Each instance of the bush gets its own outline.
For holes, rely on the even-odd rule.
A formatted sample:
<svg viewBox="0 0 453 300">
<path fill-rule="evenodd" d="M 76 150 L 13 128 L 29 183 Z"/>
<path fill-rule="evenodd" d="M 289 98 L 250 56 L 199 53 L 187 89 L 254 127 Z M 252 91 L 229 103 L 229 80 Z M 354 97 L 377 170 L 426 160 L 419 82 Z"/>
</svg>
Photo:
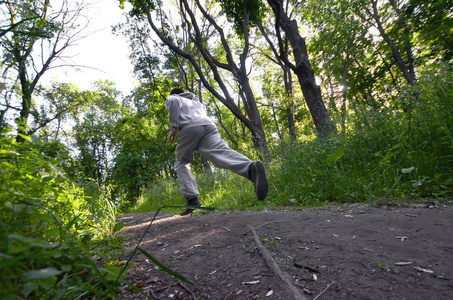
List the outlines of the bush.
<svg viewBox="0 0 453 300">
<path fill-rule="evenodd" d="M 102 268 L 96 265 L 92 253 L 100 254 L 98 242 L 110 237 L 122 226 L 115 223 L 115 207 L 104 197 L 95 200 L 85 196 L 82 189 L 74 185 L 56 168 L 51 160 L 41 154 L 27 143 L 16 143 L 13 138 L 3 135 L 0 138 L 0 272 L 0 292 L 2 298 L 10 299 L 25 298 L 58 298 L 70 299 L 86 295 L 97 295 L 115 298 L 114 285 L 108 281 L 115 273 L 111 263 Z"/>
</svg>

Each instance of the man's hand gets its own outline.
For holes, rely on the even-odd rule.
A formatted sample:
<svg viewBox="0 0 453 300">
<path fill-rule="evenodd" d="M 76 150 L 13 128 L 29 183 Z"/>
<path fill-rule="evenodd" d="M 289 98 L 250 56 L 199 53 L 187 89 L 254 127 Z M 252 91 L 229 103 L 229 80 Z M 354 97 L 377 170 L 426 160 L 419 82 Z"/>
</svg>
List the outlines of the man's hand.
<svg viewBox="0 0 453 300">
<path fill-rule="evenodd" d="M 168 141 L 171 143 L 175 143 L 175 137 L 177 132 L 179 132 L 179 130 L 175 127 L 171 127 L 171 130 L 168 137 Z"/>
</svg>

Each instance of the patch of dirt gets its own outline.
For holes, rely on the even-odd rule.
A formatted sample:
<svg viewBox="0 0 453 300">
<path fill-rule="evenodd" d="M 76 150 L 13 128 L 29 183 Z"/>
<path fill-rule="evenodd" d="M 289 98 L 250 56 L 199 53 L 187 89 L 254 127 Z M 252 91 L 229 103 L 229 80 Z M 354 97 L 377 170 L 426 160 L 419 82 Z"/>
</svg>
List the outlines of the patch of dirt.
<svg viewBox="0 0 453 300">
<path fill-rule="evenodd" d="M 428 205 L 417 204 L 392 206 L 349 205 L 317 209 L 270 211 L 240 211 L 205 213 L 197 213 L 190 216 L 158 215 L 139 246 L 165 265 L 196 284 L 201 291 L 202 297 L 194 286 L 177 280 L 158 268 L 141 253 L 137 252 L 132 260 L 136 268 L 128 272 L 128 280 L 139 287 L 154 299 L 296 299 L 295 295 L 266 262 L 263 252 L 259 251 L 251 229 L 259 236 L 259 241 L 267 250 L 280 270 L 289 277 L 290 282 L 305 299 L 453 299 L 453 207 L 449 205 Z M 131 253 L 148 226 L 155 213 L 123 214 L 118 219 L 126 224 L 121 233 L 128 245 L 126 253 Z M 145 299 L 141 295 L 126 288 L 118 294 L 120 299 Z"/>
</svg>

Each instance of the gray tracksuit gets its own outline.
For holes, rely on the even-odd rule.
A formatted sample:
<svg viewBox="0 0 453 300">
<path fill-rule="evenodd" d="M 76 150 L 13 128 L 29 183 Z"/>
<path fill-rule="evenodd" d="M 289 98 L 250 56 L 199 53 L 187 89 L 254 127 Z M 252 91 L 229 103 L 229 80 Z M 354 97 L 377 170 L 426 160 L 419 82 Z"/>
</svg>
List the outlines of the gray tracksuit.
<svg viewBox="0 0 453 300">
<path fill-rule="evenodd" d="M 188 92 L 177 95 L 170 95 L 166 101 L 166 107 L 169 112 L 169 119 L 171 126 L 179 128 L 179 135 L 177 140 L 175 170 L 180 182 L 180 189 L 183 196 L 188 199 L 198 196 L 199 193 L 196 182 L 190 171 L 190 164 L 194 159 L 193 154 L 196 150 L 211 162 L 215 167 L 231 170 L 237 174 L 249 179 L 249 168 L 253 161 L 230 148 L 226 142 L 222 139 L 216 127 L 212 121 L 207 115 L 206 109 L 204 105 L 198 101 L 192 93 Z"/>
</svg>

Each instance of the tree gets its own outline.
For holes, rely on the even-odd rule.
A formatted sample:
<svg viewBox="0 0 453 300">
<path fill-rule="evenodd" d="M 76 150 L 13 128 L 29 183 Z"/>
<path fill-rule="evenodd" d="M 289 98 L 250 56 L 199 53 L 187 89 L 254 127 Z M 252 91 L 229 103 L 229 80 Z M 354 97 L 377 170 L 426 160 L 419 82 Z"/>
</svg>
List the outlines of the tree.
<svg viewBox="0 0 453 300">
<path fill-rule="evenodd" d="M 415 71 L 413 52 L 412 37 L 413 32 L 409 28 L 407 21 L 399 6 L 400 1 L 390 0 L 382 5 L 385 12 L 384 16 L 379 9 L 377 0 L 370 0 L 370 3 L 372 11 L 370 11 L 366 1 L 362 1 L 364 8 L 367 12 L 369 17 L 373 20 L 381 36 L 390 48 L 394 59 L 409 85 L 412 86 L 417 86 L 417 81 Z M 394 37 L 393 39 L 385 28 L 385 23 L 389 23 L 390 28 L 394 29 Z"/>
<path fill-rule="evenodd" d="M 275 20 L 275 29 L 279 47 L 280 54 L 280 58 L 286 65 L 290 67 L 297 77 L 306 102 L 312 116 L 316 128 L 320 136 L 326 136 L 336 131 L 335 127 L 328 113 L 322 98 L 321 89 L 316 83 L 313 69 L 310 63 L 305 40 L 300 34 L 298 25 L 296 19 L 290 19 L 288 15 L 289 7 L 285 8 L 282 0 L 266 0 L 274 12 Z M 288 39 L 292 49 L 294 64 L 289 60 L 282 35 L 280 29 L 283 31 Z"/>
<path fill-rule="evenodd" d="M 154 181 L 166 178 L 175 178 L 176 174 L 173 169 L 174 155 L 170 155 L 174 150 L 174 145 L 167 142 L 168 116 L 165 106 L 165 99 L 160 93 L 169 93 L 171 87 L 165 78 L 160 80 L 154 84 L 145 84 L 138 87 L 132 96 L 132 101 L 139 110 L 135 112 L 131 111 L 118 120 L 114 129 L 114 137 L 113 141 L 116 145 L 117 152 L 114 158 L 110 181 L 115 186 L 116 194 L 124 195 L 121 203 L 124 208 L 136 203 L 144 188 Z"/>
<path fill-rule="evenodd" d="M 255 97 L 248 78 L 247 60 L 250 49 L 250 40 L 249 23 L 251 16 L 251 8 L 245 6 L 243 19 L 241 23 L 242 47 L 237 63 L 234 56 L 235 50 L 227 35 L 214 16 L 214 12 L 210 12 L 197 0 L 193 9 L 187 0 L 179 0 L 179 8 L 183 18 L 181 26 L 188 38 L 194 46 L 190 49 L 185 49 L 178 45 L 178 39 L 169 35 L 164 18 L 165 13 L 162 8 L 152 3 L 146 3 L 142 0 L 132 1 L 138 14 L 144 13 L 151 27 L 161 41 L 177 55 L 187 60 L 193 67 L 204 87 L 234 114 L 251 132 L 255 148 L 266 158 L 270 157 L 265 133 Z M 232 77 L 237 85 L 237 95 L 243 107 L 236 103 L 228 87 L 228 76 Z M 162 21 L 160 28 L 153 19 L 152 10 L 157 11 Z M 223 52 L 212 53 L 211 44 L 220 44 Z M 203 29 L 195 10 L 198 10 L 205 21 Z M 214 83 L 220 88 L 222 93 L 218 92 Z M 197 60 L 200 54 L 203 60 Z M 201 30 L 207 28 L 211 31 Z"/>
<path fill-rule="evenodd" d="M 94 91 L 82 91 L 82 97 L 87 98 L 86 103 L 83 113 L 80 117 L 75 113 L 74 118 L 75 123 L 72 134 L 74 139 L 74 146 L 77 150 L 81 171 L 85 178 L 92 179 L 99 183 L 105 183 L 108 177 L 112 161 L 117 153 L 117 145 L 113 141 L 116 133 L 115 128 L 118 121 L 126 114 L 128 109 L 121 105 L 118 101 L 122 94 L 116 90 L 113 83 L 109 81 L 97 81 Z"/>
<path fill-rule="evenodd" d="M 80 33 L 86 26 L 80 26 L 81 11 L 85 8 L 85 3 L 74 3 L 68 0 L 64 0 L 55 5 L 48 0 L 30 1 L 11 0 L 0 3 L 1 12 L 6 18 L 2 27 L 7 27 L 8 31 L 3 33 L 0 37 L 0 44 L 3 49 L 2 56 L 3 75 L 10 71 L 16 79 L 9 88 L 13 90 L 18 82 L 20 103 L 17 107 L 6 103 L 6 109 L 13 109 L 19 112 L 17 122 L 19 126 L 17 140 L 23 142 L 24 136 L 30 134 L 27 130 L 29 116 L 32 109 L 32 96 L 39 81 L 45 72 L 51 68 L 58 59 L 64 63 L 63 51 L 81 38 Z"/>
<path fill-rule="evenodd" d="M 322 92 L 330 105 L 332 117 L 340 107 L 341 130 L 346 131 L 347 104 L 350 100 L 361 92 L 367 95 L 366 84 L 370 82 L 367 78 L 373 72 L 368 72 L 368 64 L 365 68 L 358 65 L 365 65 L 366 53 L 372 48 L 371 43 L 366 37 L 369 30 L 354 14 L 351 6 L 356 5 L 348 0 L 332 0 L 328 2 L 310 1 L 304 2 L 301 12 L 306 23 L 311 29 L 313 33 L 308 40 L 308 50 L 313 57 L 312 61 L 315 72 L 322 80 Z M 367 60 L 371 63 L 372 55 Z"/>
<path fill-rule="evenodd" d="M 64 128 L 68 121 L 72 121 L 79 117 L 79 113 L 83 111 L 83 107 L 90 104 L 91 99 L 88 97 L 84 97 L 84 95 L 74 84 L 66 83 L 58 83 L 54 82 L 51 87 L 37 89 L 35 95 L 42 99 L 40 107 L 33 110 L 29 113 L 33 116 L 33 122 L 31 122 L 28 134 L 33 135 L 38 131 L 41 137 L 48 141 L 52 140 L 56 140 L 60 138 L 60 134 L 65 134 L 66 133 L 65 129 L 69 129 L 69 127 Z"/>
</svg>

